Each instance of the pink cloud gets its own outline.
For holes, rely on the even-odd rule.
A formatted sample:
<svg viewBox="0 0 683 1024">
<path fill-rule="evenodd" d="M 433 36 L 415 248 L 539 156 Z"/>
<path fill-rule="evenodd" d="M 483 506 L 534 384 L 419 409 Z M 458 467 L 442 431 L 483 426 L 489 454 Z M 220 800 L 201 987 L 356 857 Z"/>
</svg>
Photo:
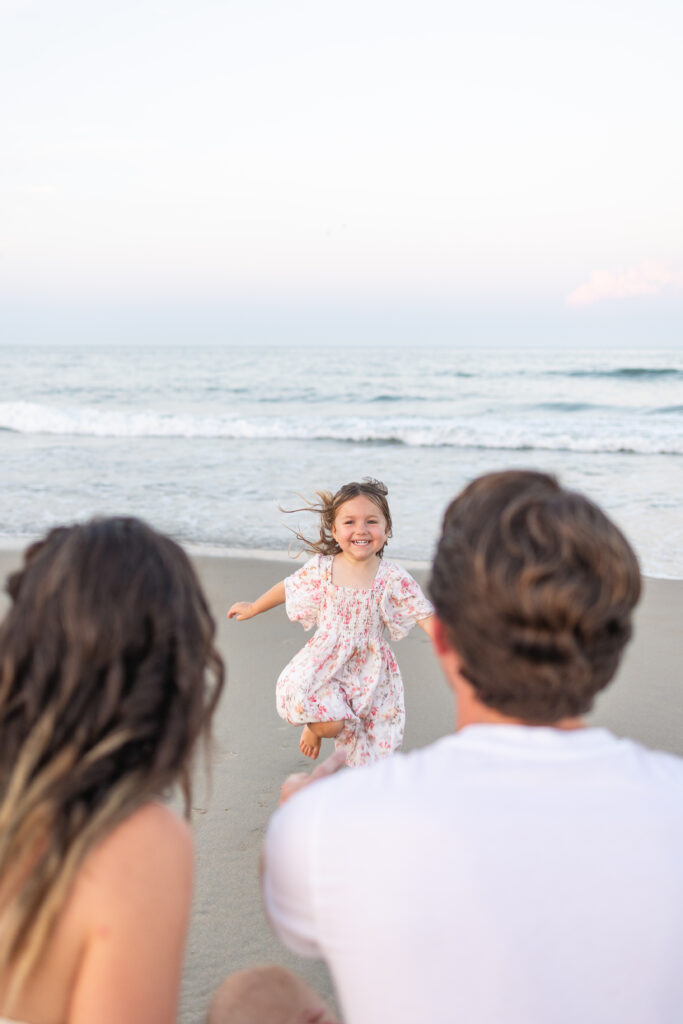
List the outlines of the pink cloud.
<svg viewBox="0 0 683 1024">
<path fill-rule="evenodd" d="M 566 304 L 572 307 L 583 307 L 596 304 L 605 300 L 657 294 L 667 288 L 683 288 L 683 272 L 670 270 L 666 265 L 655 263 L 643 263 L 639 267 L 614 272 L 602 270 L 594 271 L 588 281 L 575 288 L 566 298 Z"/>
</svg>

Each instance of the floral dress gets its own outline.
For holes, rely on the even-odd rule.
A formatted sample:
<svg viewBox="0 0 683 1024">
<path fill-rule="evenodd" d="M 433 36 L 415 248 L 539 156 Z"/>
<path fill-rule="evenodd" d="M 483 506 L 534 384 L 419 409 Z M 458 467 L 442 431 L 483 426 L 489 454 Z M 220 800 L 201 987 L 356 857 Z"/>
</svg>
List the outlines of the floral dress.
<svg viewBox="0 0 683 1024">
<path fill-rule="evenodd" d="M 414 579 L 398 565 L 381 559 L 372 587 L 361 589 L 334 585 L 332 578 L 333 556 L 316 555 L 285 581 L 286 611 L 291 621 L 300 621 L 307 631 L 317 624 L 315 635 L 283 670 L 276 684 L 277 709 L 280 716 L 293 724 L 345 720 L 345 725 L 334 744 L 347 751 L 346 764 L 361 765 L 393 752 L 402 743 L 405 718 L 403 686 L 396 660 L 383 634 L 386 629 L 393 641 L 406 636 L 417 621 L 432 614 L 433 608 Z"/>
</svg>

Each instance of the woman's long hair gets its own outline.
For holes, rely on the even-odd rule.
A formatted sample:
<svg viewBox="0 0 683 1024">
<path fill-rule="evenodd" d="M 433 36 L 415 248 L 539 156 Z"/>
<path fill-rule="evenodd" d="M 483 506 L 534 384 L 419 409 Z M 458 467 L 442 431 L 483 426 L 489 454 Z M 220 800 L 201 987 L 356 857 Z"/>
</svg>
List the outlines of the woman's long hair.
<svg viewBox="0 0 683 1024">
<path fill-rule="evenodd" d="M 81 864 L 93 847 L 136 809 L 180 783 L 189 817 L 193 752 L 200 737 L 208 741 L 211 717 L 224 684 L 223 663 L 214 646 L 215 626 L 191 563 L 179 546 L 135 518 L 112 518 L 56 529 L 26 551 L 24 567 L 9 578 L 7 588 L 13 603 L 0 628 L 0 975 L 11 979 L 9 1000 L 16 996 L 37 964 Z"/>
</svg>

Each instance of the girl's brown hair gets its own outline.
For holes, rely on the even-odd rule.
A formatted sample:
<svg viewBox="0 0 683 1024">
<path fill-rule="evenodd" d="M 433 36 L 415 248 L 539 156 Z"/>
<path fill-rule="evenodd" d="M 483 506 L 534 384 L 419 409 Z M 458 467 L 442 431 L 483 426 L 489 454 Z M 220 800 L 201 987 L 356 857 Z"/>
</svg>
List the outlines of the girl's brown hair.
<svg viewBox="0 0 683 1024">
<path fill-rule="evenodd" d="M 215 626 L 192 565 L 178 545 L 134 518 L 111 518 L 54 530 L 26 551 L 24 567 L 9 578 L 7 589 L 13 603 L 0 629 L 0 974 L 12 977 L 10 996 L 17 993 L 38 961 L 80 866 L 93 847 L 134 810 L 180 783 L 189 817 L 193 752 L 200 737 L 208 741 L 211 717 L 223 687 L 225 669 L 214 645 Z"/>
<path fill-rule="evenodd" d="M 581 495 L 562 488 L 555 478 L 536 471 L 512 471 L 488 474 L 473 481 L 448 507 L 434 561 L 429 589 L 436 611 L 462 661 L 462 672 L 484 704 L 530 723 L 550 723 L 589 712 L 595 696 L 613 676 L 631 633 L 631 615 L 640 595 L 640 574 L 636 556 L 623 534 L 596 505 Z"/>
<path fill-rule="evenodd" d="M 305 550 L 326 555 L 336 555 L 341 549 L 331 533 L 338 512 L 342 505 L 348 501 L 360 496 L 366 496 L 374 503 L 385 518 L 388 538 L 392 536 L 392 521 L 387 499 L 388 489 L 381 481 L 365 477 L 361 482 L 351 482 L 343 485 L 334 493 L 325 490 L 315 491 L 318 501 L 308 502 L 302 508 L 282 510 L 290 514 L 304 511 L 314 513 L 320 516 L 319 537 L 313 541 L 298 530 L 293 531 L 296 537 L 304 546 Z M 377 554 L 381 558 L 386 546 L 386 542 Z"/>
</svg>

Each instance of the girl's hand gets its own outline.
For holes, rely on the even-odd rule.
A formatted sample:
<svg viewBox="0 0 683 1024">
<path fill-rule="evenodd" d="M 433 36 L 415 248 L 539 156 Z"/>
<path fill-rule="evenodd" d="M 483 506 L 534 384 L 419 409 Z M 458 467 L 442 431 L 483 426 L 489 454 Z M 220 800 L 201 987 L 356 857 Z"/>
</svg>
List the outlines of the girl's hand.
<svg viewBox="0 0 683 1024">
<path fill-rule="evenodd" d="M 284 581 L 280 581 L 253 602 L 238 602 L 232 605 L 227 614 L 228 619 L 235 618 L 239 621 L 251 618 L 279 605 L 285 603 L 286 597 Z"/>
<path fill-rule="evenodd" d="M 251 618 L 255 613 L 253 609 L 253 602 L 237 602 L 232 605 L 227 614 L 228 619 L 236 618 L 237 621 L 240 621 Z"/>
</svg>

